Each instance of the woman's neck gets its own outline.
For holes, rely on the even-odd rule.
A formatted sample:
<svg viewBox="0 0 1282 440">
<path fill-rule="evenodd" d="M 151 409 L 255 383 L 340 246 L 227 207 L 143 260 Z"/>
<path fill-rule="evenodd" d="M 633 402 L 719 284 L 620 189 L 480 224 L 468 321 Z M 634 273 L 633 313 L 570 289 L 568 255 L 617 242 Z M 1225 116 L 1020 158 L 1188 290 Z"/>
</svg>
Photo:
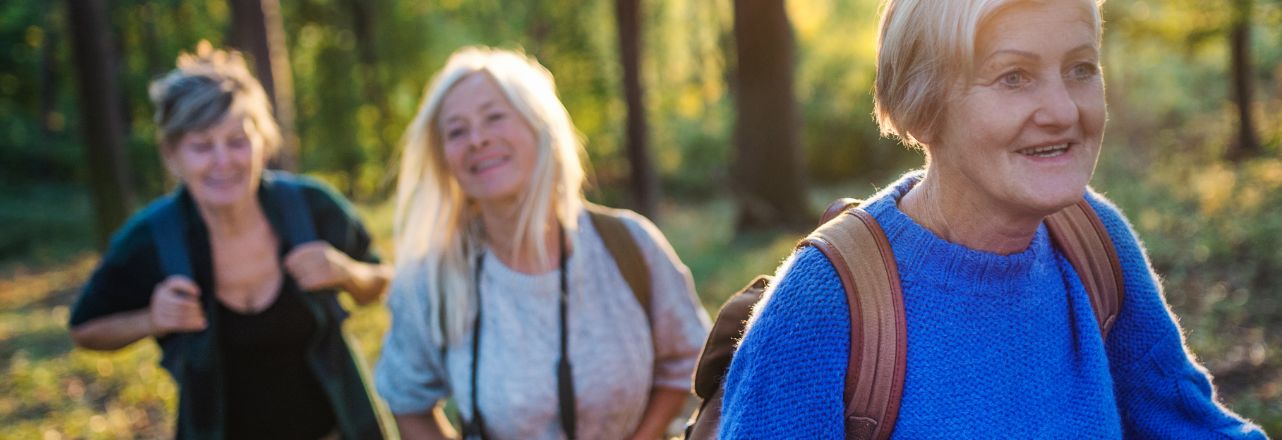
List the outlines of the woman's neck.
<svg viewBox="0 0 1282 440">
<path fill-rule="evenodd" d="M 899 202 L 900 210 L 927 229 L 946 240 L 973 249 L 1004 255 L 1021 252 L 1028 247 L 1036 233 L 1041 217 L 1011 213 L 992 201 L 987 201 L 974 190 L 975 184 L 959 174 L 955 175 L 931 165 L 924 178 L 913 187 Z"/>
<path fill-rule="evenodd" d="M 516 238 L 519 226 L 520 208 L 519 203 L 480 203 L 480 212 L 485 232 L 485 243 L 505 265 L 521 273 L 536 274 L 551 271 L 559 265 L 560 252 L 569 252 L 568 243 L 563 245 L 568 249 L 563 249 L 560 227 L 554 211 L 549 213 L 539 229 L 542 234 L 543 249 L 522 249 Z M 523 237 L 527 243 L 534 243 L 533 237 Z"/>
<path fill-rule="evenodd" d="M 225 237 L 234 237 L 255 231 L 267 225 L 268 221 L 264 212 L 255 195 L 242 202 L 223 207 L 208 207 L 196 202 L 197 209 L 208 228 L 211 235 Z"/>
</svg>

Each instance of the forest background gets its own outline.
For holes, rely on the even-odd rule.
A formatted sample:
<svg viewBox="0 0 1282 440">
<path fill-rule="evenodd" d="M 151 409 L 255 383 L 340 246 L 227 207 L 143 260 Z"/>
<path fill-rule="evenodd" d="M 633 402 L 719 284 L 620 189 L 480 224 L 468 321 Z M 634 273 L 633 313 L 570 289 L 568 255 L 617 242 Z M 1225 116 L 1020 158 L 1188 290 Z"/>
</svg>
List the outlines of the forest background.
<svg viewBox="0 0 1282 440">
<path fill-rule="evenodd" d="M 390 0 L 69 0 L 64 2 L 8 1 L 0 4 L 0 438 L 78 438 L 167 437 L 173 425 L 174 385 L 156 364 L 157 350 L 149 341 L 109 355 L 72 349 L 65 327 L 69 305 L 91 271 L 107 238 L 126 216 L 172 186 L 157 157 L 147 83 L 172 68 L 175 56 L 203 39 L 245 50 L 270 88 L 290 144 L 277 165 L 322 178 L 356 201 L 387 256 L 398 142 L 430 76 L 453 50 L 473 43 L 525 49 L 555 74 L 562 98 L 587 142 L 593 184 L 588 198 L 652 215 L 694 274 L 701 299 L 711 312 L 755 273 L 770 273 L 829 200 L 839 196 L 865 196 L 921 163 L 921 155 L 881 137 L 871 116 L 877 0 L 474 0 L 404 1 Z M 1116 0 L 1106 3 L 1103 53 L 1110 117 L 1105 148 L 1093 185 L 1123 208 L 1145 243 L 1192 349 L 1214 375 L 1223 403 L 1282 438 L 1282 176 L 1282 0 Z M 348 325 L 372 365 L 388 318 L 380 305 L 357 310 Z"/>
</svg>

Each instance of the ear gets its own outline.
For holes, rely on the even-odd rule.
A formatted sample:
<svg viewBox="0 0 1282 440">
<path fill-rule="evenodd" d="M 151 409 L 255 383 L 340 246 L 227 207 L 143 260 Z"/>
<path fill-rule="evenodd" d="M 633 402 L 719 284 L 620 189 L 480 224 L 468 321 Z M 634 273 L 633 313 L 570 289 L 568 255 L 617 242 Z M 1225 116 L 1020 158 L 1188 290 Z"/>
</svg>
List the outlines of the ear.
<svg viewBox="0 0 1282 440">
<path fill-rule="evenodd" d="M 920 129 L 906 131 L 908 135 L 919 144 L 921 148 L 925 149 L 929 145 L 933 144 L 936 140 L 934 130 Z"/>
<path fill-rule="evenodd" d="M 167 171 L 178 180 L 181 180 L 180 168 L 179 168 L 176 156 L 177 145 L 163 144 L 159 148 L 161 155 L 162 161 Z"/>
</svg>

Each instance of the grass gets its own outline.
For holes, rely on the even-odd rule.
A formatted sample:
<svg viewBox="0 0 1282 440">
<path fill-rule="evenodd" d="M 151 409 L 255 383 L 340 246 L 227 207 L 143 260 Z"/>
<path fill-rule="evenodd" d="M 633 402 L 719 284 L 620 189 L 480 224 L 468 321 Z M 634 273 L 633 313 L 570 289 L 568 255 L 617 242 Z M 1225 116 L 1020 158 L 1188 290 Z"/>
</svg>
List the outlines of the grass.
<svg viewBox="0 0 1282 440">
<path fill-rule="evenodd" d="M 1282 237 L 1282 161 L 1267 158 L 1236 165 L 1177 158 L 1143 166 L 1147 173 L 1135 173 L 1136 165 L 1125 158 L 1105 156 L 1094 183 L 1129 215 L 1163 278 L 1168 301 L 1180 318 L 1191 348 L 1214 374 L 1222 400 L 1230 407 L 1264 426 L 1273 437 L 1282 436 L 1282 353 L 1282 336 L 1273 330 L 1282 325 L 1282 300 L 1279 295 Z M 175 385 L 158 365 L 158 348 L 148 340 L 114 353 L 96 353 L 73 349 L 64 329 L 70 304 L 97 261 L 96 253 L 84 250 L 92 237 L 82 230 L 41 248 L 38 241 L 21 256 L 5 255 L 0 268 L 0 438 L 163 438 L 171 435 L 175 405 Z M 735 238 L 731 227 L 735 208 L 730 200 L 722 198 L 699 202 L 669 202 L 661 206 L 659 226 L 693 274 L 704 306 L 713 314 L 722 301 L 758 274 L 771 274 L 801 236 L 797 232 L 757 233 Z M 389 318 L 381 306 L 357 308 L 345 326 L 368 365 L 375 363 Z M 390 250 L 391 206 L 387 203 L 359 207 L 386 257 Z M 813 190 L 812 206 L 821 207 L 838 195 L 869 195 L 876 189 L 866 181 Z M 21 234 L 38 236 L 75 225 L 87 215 L 87 208 L 66 210 L 75 214 L 54 222 L 52 213 L 22 214 L 50 220 L 49 228 L 30 233 L 9 230 L 10 237 Z"/>
</svg>

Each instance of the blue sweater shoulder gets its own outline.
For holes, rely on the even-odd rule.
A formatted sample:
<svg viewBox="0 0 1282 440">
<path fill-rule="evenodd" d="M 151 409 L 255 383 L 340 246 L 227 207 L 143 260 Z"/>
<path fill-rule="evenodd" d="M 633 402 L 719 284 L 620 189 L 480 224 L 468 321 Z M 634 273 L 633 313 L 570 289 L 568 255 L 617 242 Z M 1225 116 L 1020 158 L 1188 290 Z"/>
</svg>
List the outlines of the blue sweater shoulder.
<svg viewBox="0 0 1282 440">
<path fill-rule="evenodd" d="M 849 309 L 835 269 L 823 254 L 813 248 L 803 248 L 783 264 L 776 275 L 777 284 L 768 291 L 756 310 L 727 374 L 723 399 L 720 438 L 844 438 L 843 414 L 844 410 L 843 394 L 849 347 Z"/>
<path fill-rule="evenodd" d="M 1244 420 L 1217 402 L 1209 376 L 1205 368 L 1195 362 L 1187 348 L 1174 316 L 1168 308 L 1160 285 L 1145 251 L 1134 230 L 1116 206 L 1103 196 L 1091 190 L 1087 192 L 1086 199 L 1096 211 L 1112 240 L 1122 266 L 1125 290 L 1121 314 L 1106 343 L 1119 408 L 1122 414 L 1126 437 L 1153 438 L 1220 438 L 1265 439 L 1265 435 L 1259 427 Z"/>
</svg>

